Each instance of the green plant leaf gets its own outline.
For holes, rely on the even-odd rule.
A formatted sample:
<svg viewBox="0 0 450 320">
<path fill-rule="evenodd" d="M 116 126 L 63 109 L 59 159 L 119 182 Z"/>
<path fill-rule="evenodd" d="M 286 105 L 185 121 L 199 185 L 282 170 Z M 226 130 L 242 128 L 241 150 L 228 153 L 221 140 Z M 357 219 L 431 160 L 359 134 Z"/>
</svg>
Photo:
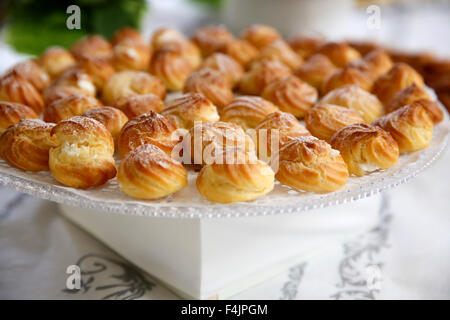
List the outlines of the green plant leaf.
<svg viewBox="0 0 450 320">
<path fill-rule="evenodd" d="M 144 15 L 146 7 L 145 1 L 141 0 L 117 0 L 114 4 L 95 7 L 92 8 L 90 18 L 90 24 L 92 32 L 101 34 L 108 38 L 112 36 L 115 31 L 121 27 L 128 26 L 135 28 L 139 28 L 141 23 L 142 18 Z"/>
<path fill-rule="evenodd" d="M 20 52 L 36 55 L 41 54 L 47 47 L 57 45 L 68 48 L 71 44 L 87 33 L 86 30 L 68 30 L 65 25 L 66 17 L 56 13 L 47 15 L 45 23 L 42 23 L 38 21 L 29 21 L 25 23 L 22 21 L 16 21 L 7 26 L 4 34 L 6 42 Z"/>
<path fill-rule="evenodd" d="M 49 46 L 58 45 L 68 48 L 74 42 L 85 35 L 95 33 L 100 34 L 108 38 L 118 29 L 124 26 L 139 28 L 146 9 L 146 0 L 140 0 L 48 0 L 44 2 L 37 0 L 14 0 L 7 4 L 6 24 L 4 33 L 5 41 L 18 51 L 25 53 L 37 55 L 42 53 Z M 81 30 L 69 30 L 66 26 L 67 14 L 66 9 L 69 4 L 79 5 L 81 10 Z"/>
</svg>

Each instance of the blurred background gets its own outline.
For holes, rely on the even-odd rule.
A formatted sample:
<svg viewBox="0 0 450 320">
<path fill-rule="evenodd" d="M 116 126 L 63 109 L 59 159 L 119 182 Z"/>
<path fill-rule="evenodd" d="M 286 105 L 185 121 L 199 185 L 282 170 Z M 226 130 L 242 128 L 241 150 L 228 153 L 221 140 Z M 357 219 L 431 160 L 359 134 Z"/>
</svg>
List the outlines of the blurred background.
<svg viewBox="0 0 450 320">
<path fill-rule="evenodd" d="M 328 40 L 351 41 L 351 45 L 371 44 L 376 43 L 388 49 L 396 62 L 401 61 L 408 63 L 418 70 L 425 79 L 427 85 L 434 89 L 442 103 L 450 110 L 450 43 L 449 39 L 450 25 L 450 0 L 3 0 L 0 5 L 0 73 L 4 72 L 15 63 L 28 57 L 40 55 L 48 46 L 59 45 L 67 48 L 78 39 L 87 34 L 100 34 L 108 38 L 121 27 L 128 26 L 140 29 L 148 40 L 153 32 L 160 27 L 175 27 L 190 36 L 197 27 L 208 24 L 223 24 L 237 35 L 248 25 L 256 23 L 268 24 L 276 28 L 287 38 L 297 35 L 303 35 L 324 38 Z M 74 12 L 67 9 L 75 4 L 80 12 L 79 29 L 69 29 L 66 24 Z"/>
<path fill-rule="evenodd" d="M 0 6 L 0 23 L 2 27 L 2 40 L 19 52 L 38 55 L 49 45 L 61 45 L 67 47 L 76 40 L 86 34 L 97 33 L 110 37 L 114 31 L 125 25 L 140 28 L 147 36 L 157 27 L 170 25 L 176 27 L 189 34 L 198 26 L 209 23 L 222 23 L 237 34 L 250 23 L 264 23 L 274 26 L 287 37 L 298 34 L 320 35 L 330 39 L 373 39 L 396 49 L 419 51 L 430 51 L 442 56 L 448 56 L 450 52 L 450 43 L 448 35 L 450 28 L 450 0 L 381 0 L 377 1 L 351 0 L 117 0 L 2 0 Z M 66 13 L 67 7 L 73 4 L 78 5 L 81 10 L 81 29 L 67 30 L 66 20 L 70 14 Z M 380 23 L 374 26 L 367 25 L 377 14 L 378 7 Z"/>
</svg>

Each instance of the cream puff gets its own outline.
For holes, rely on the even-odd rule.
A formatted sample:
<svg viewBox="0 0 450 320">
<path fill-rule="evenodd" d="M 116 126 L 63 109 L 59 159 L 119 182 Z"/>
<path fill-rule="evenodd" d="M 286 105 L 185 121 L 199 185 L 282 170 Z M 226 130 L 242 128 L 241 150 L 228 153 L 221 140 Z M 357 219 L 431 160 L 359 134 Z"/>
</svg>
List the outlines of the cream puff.
<svg viewBox="0 0 450 320">
<path fill-rule="evenodd" d="M 196 69 L 200 65 L 202 58 L 201 53 L 199 48 L 179 31 L 173 28 L 161 28 L 154 32 L 152 36 L 151 42 L 154 52 L 165 51 L 174 51 L 179 53 L 181 57 L 183 57 L 191 68 L 192 69 Z"/>
<path fill-rule="evenodd" d="M 356 60 L 360 58 L 361 56 L 359 52 L 346 43 L 342 42 L 327 42 L 317 49 L 317 53 L 323 54 L 329 58 L 331 62 L 339 68 L 343 68 L 344 67 L 351 62 Z"/>
<path fill-rule="evenodd" d="M 397 163 L 399 156 L 399 149 L 397 143 L 390 134 L 379 127 L 373 126 L 366 124 L 355 124 L 343 128 L 336 132 L 333 136 L 330 143 L 333 148 L 339 151 L 347 165 L 349 172 L 357 176 L 361 176 L 380 169 L 388 169 Z"/>
<path fill-rule="evenodd" d="M 203 68 L 190 74 L 185 83 L 183 89 L 183 93 L 199 93 L 203 95 L 215 105 L 219 110 L 228 104 L 233 100 L 234 96 L 229 82 L 221 72 L 210 68 Z"/>
<path fill-rule="evenodd" d="M 431 98 L 426 91 L 422 88 L 413 83 L 412 85 L 406 88 L 401 90 L 395 94 L 391 100 L 386 106 L 386 112 L 389 113 L 394 111 L 406 105 L 411 104 L 415 102 L 420 103 L 427 111 L 435 124 L 442 121 L 444 115 L 442 110 L 436 102 L 431 100 Z"/>
<path fill-rule="evenodd" d="M 38 65 L 35 61 L 31 60 L 26 60 L 15 65 L 11 70 L 17 71 L 15 72 L 19 75 L 23 78 L 31 83 L 38 91 L 42 91 L 45 87 L 49 85 L 50 81 L 50 77 L 45 70 Z"/>
<path fill-rule="evenodd" d="M 307 111 L 305 118 L 306 127 L 315 137 L 329 142 L 335 132 L 344 127 L 352 124 L 365 123 L 361 113 L 357 111 L 348 108 L 330 104 L 319 104 Z"/>
<path fill-rule="evenodd" d="M 246 152 L 255 153 L 255 147 L 252 138 L 244 132 L 240 126 L 230 122 L 216 121 L 218 122 L 207 122 L 197 123 L 190 129 L 188 133 L 183 136 L 180 153 L 182 153 L 182 161 L 184 164 L 199 165 L 203 165 L 212 163 L 223 155 L 223 149 L 236 148 L 242 149 Z"/>
<path fill-rule="evenodd" d="M 273 60 L 278 61 L 289 67 L 292 71 L 298 68 L 303 64 L 303 58 L 295 53 L 295 52 L 285 41 L 281 40 L 276 40 L 270 43 L 261 49 L 260 55 L 258 59 L 263 60 Z"/>
<path fill-rule="evenodd" d="M 115 68 L 119 71 L 131 69 L 132 70 L 144 71 L 148 69 L 151 57 L 151 50 L 148 44 L 143 41 L 127 38 L 123 40 L 116 43 L 113 47 L 113 64 Z"/>
<path fill-rule="evenodd" d="M 280 150 L 278 156 L 279 167 L 275 176 L 277 180 L 284 184 L 300 190 L 322 193 L 335 191 L 344 186 L 349 175 L 347 166 L 339 152 L 331 147 L 328 143 L 311 136 L 303 136 L 294 139 L 286 143 Z"/>
<path fill-rule="evenodd" d="M 45 171 L 49 170 L 49 150 L 53 143 L 51 136 L 51 131 L 55 124 L 46 123 L 38 119 L 25 119 L 9 127 L 0 137 L 0 157 L 12 166 L 27 171 Z"/>
<path fill-rule="evenodd" d="M 8 128 L 13 125 L 25 119 L 34 119 L 38 118 L 37 114 L 30 108 L 24 105 L 19 103 L 15 103 L 0 101 L 0 135 Z"/>
<path fill-rule="evenodd" d="M 160 79 L 145 72 L 140 71 L 126 70 L 117 73 L 110 77 L 103 88 L 102 93 L 102 98 L 106 104 L 111 105 L 118 99 L 122 97 L 127 97 L 132 95 L 155 94 L 163 99 L 166 95 L 164 84 Z"/>
<path fill-rule="evenodd" d="M 123 192 L 132 197 L 140 199 L 152 200 L 165 197 L 183 188 L 187 185 L 187 172 L 183 165 L 169 156 L 157 146 L 150 144 L 143 144 L 138 147 L 127 154 L 120 164 L 118 170 L 117 179 Z"/>
<path fill-rule="evenodd" d="M 88 117 L 76 116 L 60 122 L 52 128 L 51 135 L 55 142 L 49 152 L 49 164 L 50 170 L 54 178 L 64 185 L 71 187 L 85 189 L 98 186 L 103 184 L 116 175 L 116 171 L 115 162 L 113 157 L 114 151 L 114 143 L 111 135 L 104 125 L 97 121 Z"/>
<path fill-rule="evenodd" d="M 141 145 L 149 143 L 155 145 L 165 152 L 170 155 L 173 149 L 178 142 L 178 136 L 175 135 L 177 129 L 174 123 L 168 118 L 153 111 L 149 112 L 151 113 L 143 114 L 127 122 L 123 127 L 118 138 L 118 150 L 121 157 L 125 157 L 127 153 Z"/>
<path fill-rule="evenodd" d="M 433 121 L 424 107 L 418 103 L 412 103 L 411 105 L 407 105 L 376 120 L 372 125 L 380 127 L 391 134 L 398 144 L 400 152 L 411 152 L 421 150 L 427 148 L 433 136 Z"/>
<path fill-rule="evenodd" d="M 54 101 L 47 105 L 44 109 L 43 113 L 43 117 L 44 121 L 54 123 L 58 123 L 61 121 L 72 117 L 81 115 L 82 113 L 89 109 L 101 106 L 101 104 L 96 98 L 79 94 L 73 94 L 60 99 Z"/>
<path fill-rule="evenodd" d="M 396 63 L 389 71 L 379 77 L 374 83 L 372 91 L 380 100 L 385 105 L 389 104 L 394 95 L 398 92 L 414 84 L 421 88 L 424 86 L 424 82 L 422 76 L 410 66 L 404 63 Z"/>
<path fill-rule="evenodd" d="M 159 114 L 164 108 L 164 103 L 158 95 L 152 94 L 145 94 L 143 95 L 135 95 L 123 97 L 119 98 L 114 102 L 113 107 L 120 109 L 130 120 L 140 115 L 154 111 Z"/>
<path fill-rule="evenodd" d="M 339 105 L 362 113 L 365 122 L 370 123 L 381 116 L 383 113 L 383 106 L 376 96 L 366 91 L 355 85 L 347 85 L 328 92 L 320 101 L 319 103 Z"/>
<path fill-rule="evenodd" d="M 76 67 L 82 70 L 88 74 L 91 78 L 93 82 L 97 89 L 101 90 L 110 77 L 116 73 L 115 69 L 111 63 L 106 59 L 86 57 L 82 57 L 78 59 Z"/>
<path fill-rule="evenodd" d="M 295 36 L 289 39 L 288 43 L 295 52 L 304 59 L 307 59 L 313 55 L 323 45 L 324 41 L 323 39 L 317 37 L 301 36 Z"/>
<path fill-rule="evenodd" d="M 231 86 L 232 87 L 236 86 L 240 81 L 245 72 L 243 67 L 239 63 L 229 56 L 222 53 L 214 53 L 205 59 L 202 64 L 200 68 L 211 68 L 216 70 L 222 73 L 224 77 L 228 80 Z"/>
<path fill-rule="evenodd" d="M 345 68 L 338 70 L 327 77 L 322 84 L 321 89 L 322 96 L 333 90 L 342 87 L 346 85 L 357 85 L 362 89 L 370 92 L 373 84 L 372 78 L 370 74 L 355 67 L 345 67 Z"/>
<path fill-rule="evenodd" d="M 244 94 L 253 95 L 260 95 L 266 86 L 270 83 L 291 74 L 290 68 L 277 61 L 263 60 L 261 61 L 257 61 L 253 63 L 249 71 L 243 76 L 239 85 L 239 91 Z"/>
<path fill-rule="evenodd" d="M 81 94 L 94 97 L 96 96 L 97 90 L 92 78 L 87 72 L 80 68 L 73 67 L 68 69 L 67 69 L 47 87 L 43 90 L 43 97 L 47 105 L 48 104 L 54 101 L 68 96 L 74 94 Z"/>
<path fill-rule="evenodd" d="M 304 64 L 294 71 L 294 75 L 298 77 L 302 80 L 306 82 L 317 89 L 320 89 L 325 79 L 333 73 L 338 70 L 331 62 L 327 57 L 321 54 L 313 54 Z"/>
<path fill-rule="evenodd" d="M 173 99 L 167 102 L 167 104 L 164 110 L 162 110 L 161 114 L 171 119 L 178 128 L 191 129 L 196 122 L 208 122 L 219 121 L 220 118 L 217 109 L 212 102 L 211 102 L 202 95 L 197 93 L 187 93 L 178 98 Z"/>
<path fill-rule="evenodd" d="M 256 131 L 256 138 L 258 154 L 258 158 L 264 161 L 268 162 L 273 153 L 278 153 L 279 149 L 290 140 L 300 136 L 310 135 L 310 133 L 292 114 L 284 112 L 277 111 L 268 115 L 259 123 L 255 129 Z"/>
<path fill-rule="evenodd" d="M 170 47 L 164 47 L 156 51 L 151 59 L 150 68 L 150 73 L 151 73 L 161 79 L 168 90 L 177 91 L 182 89 L 187 78 L 193 70 L 193 68 L 189 62 L 184 56 L 182 51 L 171 45 Z"/>
<path fill-rule="evenodd" d="M 112 136 L 114 141 L 117 142 L 120 133 L 122 128 L 128 121 L 128 117 L 119 109 L 107 106 L 103 106 L 101 107 L 97 107 L 89 109 L 82 113 L 82 116 L 88 117 L 96 120 L 105 126 L 106 129 L 110 132 Z"/>
<path fill-rule="evenodd" d="M 98 35 L 90 35 L 82 38 L 73 44 L 70 49 L 71 52 L 76 59 L 84 57 L 96 58 L 107 59 L 111 59 L 113 55 L 112 48 L 111 44 L 107 40 L 102 37 Z"/>
<path fill-rule="evenodd" d="M 279 110 L 272 102 L 271 102 L 260 97 L 254 96 L 241 96 L 236 98 L 221 111 L 221 121 L 232 122 L 241 126 L 245 130 L 254 128 L 268 115 Z"/>
<path fill-rule="evenodd" d="M 199 47 L 201 51 L 203 56 L 206 57 L 214 53 L 214 52 L 223 51 L 227 44 L 234 40 L 234 36 L 225 27 L 217 25 L 209 25 L 197 29 L 192 36 L 192 41 Z"/>
<path fill-rule="evenodd" d="M 270 26 L 259 24 L 255 24 L 248 27 L 241 33 L 240 38 L 247 41 L 257 48 L 261 49 L 266 46 L 273 42 L 282 38 L 281 34 L 276 30 Z"/>
<path fill-rule="evenodd" d="M 0 78 L 0 101 L 5 101 L 19 103 L 23 104 L 30 107 L 38 114 L 40 114 L 44 106 L 44 101 L 42 96 L 40 92 L 28 81 L 17 73 L 17 71 L 12 70 Z"/>
<path fill-rule="evenodd" d="M 60 47 L 50 47 L 37 59 L 37 63 L 43 68 L 52 79 L 56 78 L 65 70 L 75 65 L 76 61 L 70 52 Z"/>
<path fill-rule="evenodd" d="M 377 49 L 372 51 L 368 53 L 362 58 L 354 61 L 350 63 L 350 66 L 356 67 L 362 70 L 371 74 L 372 78 L 375 79 L 390 70 L 393 65 L 393 62 L 389 55 L 386 51 L 381 49 Z"/>
<path fill-rule="evenodd" d="M 240 64 L 246 69 L 250 66 L 250 64 L 258 58 L 259 54 L 259 50 L 247 41 L 238 39 L 228 43 L 223 51 L 223 52 L 231 57 Z"/>
<path fill-rule="evenodd" d="M 265 99 L 270 101 L 277 106 L 278 106 L 281 111 L 288 112 L 299 118 L 303 118 L 307 110 L 311 108 L 316 102 L 318 97 L 318 93 L 316 89 L 293 75 L 289 75 L 272 82 L 266 86 L 261 95 Z"/>
<path fill-rule="evenodd" d="M 270 192 L 274 186 L 274 173 L 270 166 L 263 162 L 257 159 L 255 155 L 251 153 L 247 153 L 243 150 L 233 148 L 225 150 L 226 153 L 232 153 L 236 154 L 231 157 L 234 161 L 227 161 L 223 163 L 213 163 L 204 166 L 197 177 L 196 183 L 198 191 L 207 199 L 213 202 L 224 203 L 229 203 L 247 201 L 253 200 L 263 196 Z M 232 158 L 239 158 L 241 159 L 235 160 Z"/>
<path fill-rule="evenodd" d="M 141 33 L 137 30 L 133 28 L 129 27 L 123 27 L 115 32 L 113 36 L 111 37 L 110 41 L 113 46 L 114 46 L 121 42 L 128 41 L 132 41 L 136 42 L 145 43 L 145 41 Z"/>
</svg>

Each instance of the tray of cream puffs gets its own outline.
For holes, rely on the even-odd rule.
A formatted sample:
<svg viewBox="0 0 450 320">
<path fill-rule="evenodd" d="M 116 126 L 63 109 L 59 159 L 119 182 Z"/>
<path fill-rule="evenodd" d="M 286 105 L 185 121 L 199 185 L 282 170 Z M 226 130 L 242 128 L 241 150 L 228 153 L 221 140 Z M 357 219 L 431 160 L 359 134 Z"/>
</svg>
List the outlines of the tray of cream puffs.
<svg viewBox="0 0 450 320">
<path fill-rule="evenodd" d="M 328 42 L 322 39 L 299 36 L 286 41 L 275 29 L 265 25 L 250 25 L 237 37 L 222 26 L 210 25 L 199 28 L 189 37 L 172 28 L 162 28 L 154 32 L 148 42 L 136 29 L 120 28 L 110 40 L 97 35 L 87 36 L 74 43 L 70 49 L 51 47 L 39 57 L 13 65 L 0 79 L 0 183 L 26 193 L 69 205 L 115 212 L 168 217 L 228 217 L 297 212 L 357 200 L 397 185 L 413 177 L 436 160 L 446 147 L 449 130 L 448 114 L 425 84 L 421 75 L 408 64 L 394 62 L 387 51 L 377 48 L 364 54 L 345 42 Z"/>
</svg>

